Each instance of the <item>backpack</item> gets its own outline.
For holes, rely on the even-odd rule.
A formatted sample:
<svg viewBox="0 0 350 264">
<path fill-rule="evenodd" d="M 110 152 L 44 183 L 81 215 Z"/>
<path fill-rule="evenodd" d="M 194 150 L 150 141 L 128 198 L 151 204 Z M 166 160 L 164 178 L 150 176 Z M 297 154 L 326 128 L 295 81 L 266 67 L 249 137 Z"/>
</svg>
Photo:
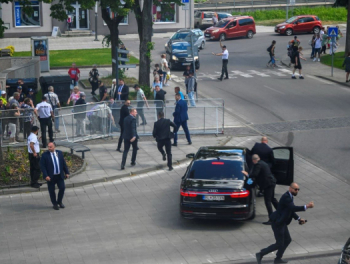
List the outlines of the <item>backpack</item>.
<svg viewBox="0 0 350 264">
<path fill-rule="evenodd" d="M 272 49 L 272 45 L 271 45 L 267 48 L 267 52 L 271 52 Z"/>
</svg>

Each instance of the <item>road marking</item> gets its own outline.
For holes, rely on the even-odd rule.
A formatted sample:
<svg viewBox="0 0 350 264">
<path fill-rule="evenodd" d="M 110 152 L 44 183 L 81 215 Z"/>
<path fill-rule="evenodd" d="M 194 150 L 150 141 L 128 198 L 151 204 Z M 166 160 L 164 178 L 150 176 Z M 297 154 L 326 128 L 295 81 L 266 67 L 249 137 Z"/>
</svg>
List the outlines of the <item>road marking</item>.
<svg viewBox="0 0 350 264">
<path fill-rule="evenodd" d="M 269 70 L 265 72 L 268 72 L 266 73 L 273 74 L 279 76 L 287 76 L 285 74 L 275 71 Z"/>
<path fill-rule="evenodd" d="M 279 93 L 284 94 L 286 94 L 280 91 L 265 85 L 264 86 L 264 87 Z"/>
<path fill-rule="evenodd" d="M 292 74 L 292 71 L 287 69 L 277 69 L 280 71 L 290 74 Z"/>
<path fill-rule="evenodd" d="M 246 78 L 252 78 L 253 76 L 249 74 L 244 73 L 240 71 L 230 71 L 236 75 L 238 75 L 242 76 Z"/>
<path fill-rule="evenodd" d="M 262 77 L 269 77 L 271 76 L 264 73 L 259 72 L 254 70 L 248 70 L 250 73 L 255 74 Z"/>
</svg>

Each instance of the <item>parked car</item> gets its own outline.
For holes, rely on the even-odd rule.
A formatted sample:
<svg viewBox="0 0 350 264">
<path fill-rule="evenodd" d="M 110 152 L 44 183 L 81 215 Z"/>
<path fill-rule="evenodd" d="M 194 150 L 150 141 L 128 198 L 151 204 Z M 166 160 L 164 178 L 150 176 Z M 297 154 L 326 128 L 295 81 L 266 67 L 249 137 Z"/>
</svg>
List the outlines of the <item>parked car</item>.
<svg viewBox="0 0 350 264">
<path fill-rule="evenodd" d="M 212 20 L 213 16 L 216 16 L 218 19 L 218 15 L 214 12 L 204 11 L 197 11 L 194 16 L 194 23 L 195 27 L 200 28 L 206 28 L 212 26 L 213 24 Z"/>
<path fill-rule="evenodd" d="M 231 38 L 243 37 L 252 38 L 254 34 L 256 34 L 255 22 L 252 16 L 239 16 L 235 17 L 223 19 L 216 24 L 216 25 L 206 29 L 204 34 L 206 38 L 213 40 L 219 40 L 219 39 L 223 40 Z"/>
<path fill-rule="evenodd" d="M 171 44 L 170 48 L 166 52 L 167 59 L 168 63 L 168 67 L 172 70 L 176 69 L 177 68 L 185 68 L 186 66 L 193 65 L 192 51 L 191 44 L 185 41 L 181 42 L 175 42 Z M 199 55 L 198 51 L 200 50 L 196 47 L 193 47 L 195 68 L 198 69 L 200 68 Z"/>
<path fill-rule="evenodd" d="M 318 17 L 313 15 L 303 15 L 299 16 L 294 16 L 290 18 L 284 22 L 275 26 L 275 32 L 277 33 L 284 34 L 289 36 L 298 33 L 319 33 L 321 28 L 322 28 L 322 23 Z"/>
<path fill-rule="evenodd" d="M 209 146 L 205 147 L 201 147 L 196 154 L 192 153 L 186 156 L 193 159 L 182 178 L 180 188 L 180 214 L 185 218 L 201 218 L 242 220 L 253 219 L 255 216 L 255 204 L 256 192 L 254 183 L 250 185 L 247 182 L 249 178 L 242 173 L 242 170 L 248 171 L 252 164 L 251 159 L 250 150 L 244 147 L 229 146 L 216 147 L 218 146 Z M 289 147 L 278 147 L 273 149 L 275 157 L 275 164 L 272 169 L 273 173 L 277 180 L 277 184 L 290 185 L 294 179 L 294 171 L 293 148 Z"/>
<path fill-rule="evenodd" d="M 219 21 L 225 18 L 231 18 L 232 16 L 232 14 L 228 13 L 217 13 L 218 19 Z"/>
<path fill-rule="evenodd" d="M 177 42 L 181 42 L 186 41 L 190 43 L 191 43 L 191 37 L 190 33 L 193 33 L 193 40 L 194 44 L 197 48 L 204 49 L 206 42 L 206 38 L 205 40 L 204 33 L 199 29 L 180 29 L 171 37 L 165 45 L 165 51 L 170 50 L 171 44 Z"/>
<path fill-rule="evenodd" d="M 340 258 L 338 262 L 338 264 L 349 264 L 350 262 L 350 237 L 345 244 L 342 250 L 342 252 L 340 256 Z"/>
</svg>

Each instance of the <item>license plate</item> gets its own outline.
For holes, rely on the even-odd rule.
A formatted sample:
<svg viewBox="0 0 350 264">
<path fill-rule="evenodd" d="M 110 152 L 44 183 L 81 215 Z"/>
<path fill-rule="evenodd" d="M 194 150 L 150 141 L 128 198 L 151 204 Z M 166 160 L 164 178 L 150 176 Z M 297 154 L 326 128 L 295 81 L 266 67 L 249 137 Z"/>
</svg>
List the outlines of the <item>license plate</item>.
<svg viewBox="0 0 350 264">
<path fill-rule="evenodd" d="M 192 63 L 183 63 L 181 64 L 185 66 L 186 65 L 190 65 Z"/>
<path fill-rule="evenodd" d="M 208 34 L 205 34 L 206 37 L 210 37 L 212 35 Z"/>
<path fill-rule="evenodd" d="M 225 200 L 225 197 L 223 196 L 203 196 L 203 200 L 210 201 L 221 201 Z"/>
</svg>

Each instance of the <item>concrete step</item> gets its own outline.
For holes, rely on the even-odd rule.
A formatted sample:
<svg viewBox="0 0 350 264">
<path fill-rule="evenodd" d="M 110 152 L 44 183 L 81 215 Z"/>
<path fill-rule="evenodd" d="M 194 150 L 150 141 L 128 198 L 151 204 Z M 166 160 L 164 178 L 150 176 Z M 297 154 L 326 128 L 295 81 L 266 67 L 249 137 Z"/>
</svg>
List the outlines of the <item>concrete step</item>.
<svg viewBox="0 0 350 264">
<path fill-rule="evenodd" d="M 92 31 L 90 30 L 73 30 L 71 31 L 65 31 L 65 33 L 60 35 L 63 37 L 79 37 L 90 36 L 92 35 Z"/>
</svg>

